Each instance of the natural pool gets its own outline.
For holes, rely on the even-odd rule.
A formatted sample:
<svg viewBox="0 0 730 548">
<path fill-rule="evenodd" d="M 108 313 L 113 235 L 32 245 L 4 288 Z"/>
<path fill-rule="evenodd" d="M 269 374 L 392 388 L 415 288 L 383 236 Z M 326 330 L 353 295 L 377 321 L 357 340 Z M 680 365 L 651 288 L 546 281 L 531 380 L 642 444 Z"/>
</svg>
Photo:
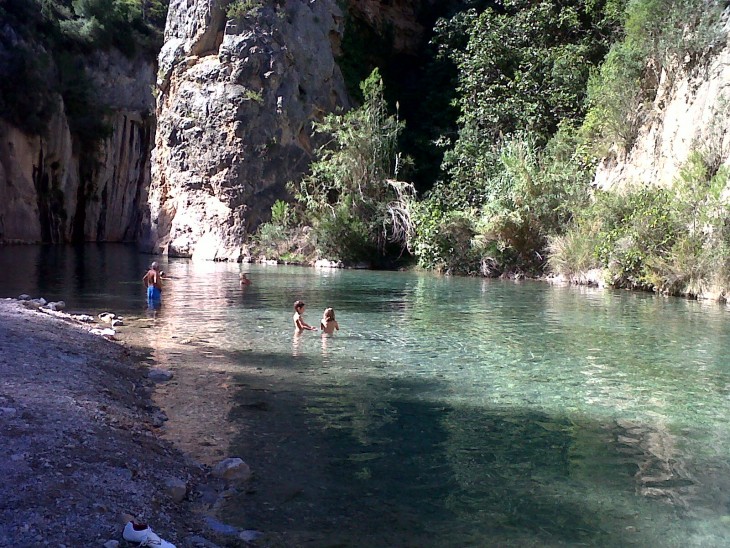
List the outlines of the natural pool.
<svg viewBox="0 0 730 548">
<path fill-rule="evenodd" d="M 182 435 L 184 447 L 203 460 L 238 454 L 256 473 L 251 488 L 227 498 L 220 513 L 228 522 L 249 529 L 280 532 L 283 544 L 294 546 L 730 546 L 730 382 L 730 311 L 722 306 L 642 294 L 396 272 L 338 271 L 170 260 L 162 265 L 171 277 L 166 283 L 162 308 L 154 319 L 146 313 L 140 279 L 150 258 L 124 246 L 88 246 L 81 249 L 0 247 L 0 297 L 24 292 L 65 301 L 78 311 L 112 310 L 134 319 L 121 336 L 151 348 L 153 359 L 177 372 L 175 381 L 160 389 L 159 400 L 169 411 L 168 436 Z M 316 326 L 325 306 L 334 307 L 342 331 L 329 339 L 312 332 L 294 337 L 291 318 L 294 299 L 307 302 L 306 321 Z M 238 272 L 247 271 L 254 284 L 241 290 Z"/>
</svg>

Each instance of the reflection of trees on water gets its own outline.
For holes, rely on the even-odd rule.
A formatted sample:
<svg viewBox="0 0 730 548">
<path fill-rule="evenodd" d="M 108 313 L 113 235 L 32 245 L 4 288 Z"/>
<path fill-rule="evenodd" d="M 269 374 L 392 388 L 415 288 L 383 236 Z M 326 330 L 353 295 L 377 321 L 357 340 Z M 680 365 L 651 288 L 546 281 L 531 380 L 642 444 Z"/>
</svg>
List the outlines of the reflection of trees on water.
<svg viewBox="0 0 730 548">
<path fill-rule="evenodd" d="M 445 446 L 446 456 L 460 487 L 451 491 L 445 502 L 447 508 L 458 516 L 456 522 L 483 528 L 479 523 L 487 523 L 493 539 L 530 540 L 530 546 L 537 538 L 547 543 L 577 542 L 600 543 L 607 531 L 602 522 L 606 517 L 583 496 L 582 489 L 601 489 L 600 482 L 577 483 L 573 475 L 574 448 L 579 431 L 569 420 L 520 409 L 483 409 L 468 407 L 456 407 L 445 418 L 450 439 Z M 609 533 L 616 540 L 616 530 Z"/>
<path fill-rule="evenodd" d="M 727 456 L 728 439 L 725 432 L 701 432 L 695 447 L 691 446 L 687 438 L 674 434 L 664 420 L 658 420 L 650 425 L 624 420 L 618 421 L 613 431 L 617 452 L 636 464 L 634 477 L 636 493 L 641 496 L 668 504 L 679 512 L 680 516 L 699 517 L 704 520 L 709 516 L 724 516 L 727 512 L 728 499 L 727 494 L 730 490 L 730 461 Z M 725 523 L 726 536 L 730 536 Z"/>
</svg>

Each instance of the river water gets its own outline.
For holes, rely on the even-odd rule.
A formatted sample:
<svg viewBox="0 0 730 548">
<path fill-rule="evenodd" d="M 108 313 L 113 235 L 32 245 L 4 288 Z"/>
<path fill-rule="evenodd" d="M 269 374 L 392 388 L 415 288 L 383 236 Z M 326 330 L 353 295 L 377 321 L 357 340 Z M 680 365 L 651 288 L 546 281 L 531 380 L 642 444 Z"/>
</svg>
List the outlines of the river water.
<svg viewBox="0 0 730 548">
<path fill-rule="evenodd" d="M 396 272 L 347 271 L 170 260 L 161 263 L 168 276 L 159 312 L 146 311 L 141 278 L 151 258 L 125 246 L 0 247 L 0 297 L 24 293 L 67 302 L 70 309 L 82 312 L 114 311 L 128 320 L 119 337 L 149 349 L 151 362 L 175 371 L 174 380 L 158 388 L 156 397 L 170 418 L 161 431 L 198 459 L 210 464 L 227 456 L 241 456 L 255 472 L 250 488 L 230 494 L 219 508 L 220 518 L 238 527 L 276 533 L 284 546 L 730 546 L 730 359 L 730 312 L 723 306 L 636 293 Z M 291 319 L 296 298 L 306 301 L 305 320 L 316 326 L 325 307 L 334 307 L 341 331 L 329 338 L 310 331 L 295 337 Z M 241 289 L 238 279 L 245 270 L 254 283 Z"/>
</svg>

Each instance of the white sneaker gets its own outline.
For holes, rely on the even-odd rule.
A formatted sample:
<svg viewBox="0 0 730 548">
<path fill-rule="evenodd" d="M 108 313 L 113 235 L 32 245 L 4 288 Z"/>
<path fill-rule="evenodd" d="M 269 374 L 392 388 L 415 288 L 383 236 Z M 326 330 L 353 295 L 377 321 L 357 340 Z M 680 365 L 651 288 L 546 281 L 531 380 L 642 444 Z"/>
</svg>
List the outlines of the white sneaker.
<svg viewBox="0 0 730 548">
<path fill-rule="evenodd" d="M 138 543 L 140 547 L 176 548 L 174 544 L 168 542 L 162 539 L 146 524 L 138 524 L 131 521 L 125 525 L 123 533 L 123 538 L 128 541 Z"/>
<path fill-rule="evenodd" d="M 123 532 L 123 538 L 128 541 L 139 543 L 143 542 L 147 537 L 151 529 L 145 524 L 138 524 L 130 520 L 125 526 Z"/>
</svg>

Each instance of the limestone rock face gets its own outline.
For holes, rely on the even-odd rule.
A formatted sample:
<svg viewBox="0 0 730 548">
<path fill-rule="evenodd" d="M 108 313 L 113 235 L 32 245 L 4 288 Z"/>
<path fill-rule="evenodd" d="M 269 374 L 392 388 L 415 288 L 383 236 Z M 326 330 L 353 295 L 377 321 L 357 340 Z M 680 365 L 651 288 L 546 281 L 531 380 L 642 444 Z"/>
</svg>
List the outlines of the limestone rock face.
<svg viewBox="0 0 730 548">
<path fill-rule="evenodd" d="M 685 66 L 676 77 L 670 78 L 665 71 L 661 77 L 656 98 L 633 146 L 624 157 L 604 159 L 597 171 L 595 182 L 598 187 L 613 188 L 632 183 L 644 183 L 670 186 L 693 150 L 715 157 L 720 165 L 730 165 L 730 133 L 728 129 L 730 122 L 730 42 L 726 44 L 710 55 L 703 66 Z M 726 30 L 730 30 L 730 25 L 726 25 Z"/>
<path fill-rule="evenodd" d="M 150 86 L 154 80 L 154 64 L 141 59 L 130 60 L 115 52 L 95 54 L 88 58 L 87 73 L 97 85 L 98 99 L 109 112 L 105 120 L 110 130 L 109 136 L 90 148 L 73 139 L 65 114 L 62 99 L 58 97 L 55 112 L 48 121 L 44 135 L 30 135 L 0 119 L 0 242 L 34 243 L 38 242 L 59 243 L 74 241 L 134 241 L 138 235 L 142 210 L 146 207 L 146 193 L 149 183 L 149 153 L 153 139 L 153 99 Z"/>
<path fill-rule="evenodd" d="M 340 40 L 344 18 L 335 0 L 285 0 L 262 8 L 257 15 L 228 20 L 224 11 L 227 2 L 222 0 L 172 0 L 170 6 L 163 48 L 159 57 L 156 141 L 152 156 L 152 181 L 149 193 L 149 216 L 145 219 L 142 245 L 150 251 L 210 260 L 242 260 L 246 235 L 267 217 L 274 200 L 286 197 L 286 183 L 300 177 L 307 170 L 315 143 L 310 142 L 311 122 L 348 104 L 343 80 L 333 52 Z"/>
</svg>

